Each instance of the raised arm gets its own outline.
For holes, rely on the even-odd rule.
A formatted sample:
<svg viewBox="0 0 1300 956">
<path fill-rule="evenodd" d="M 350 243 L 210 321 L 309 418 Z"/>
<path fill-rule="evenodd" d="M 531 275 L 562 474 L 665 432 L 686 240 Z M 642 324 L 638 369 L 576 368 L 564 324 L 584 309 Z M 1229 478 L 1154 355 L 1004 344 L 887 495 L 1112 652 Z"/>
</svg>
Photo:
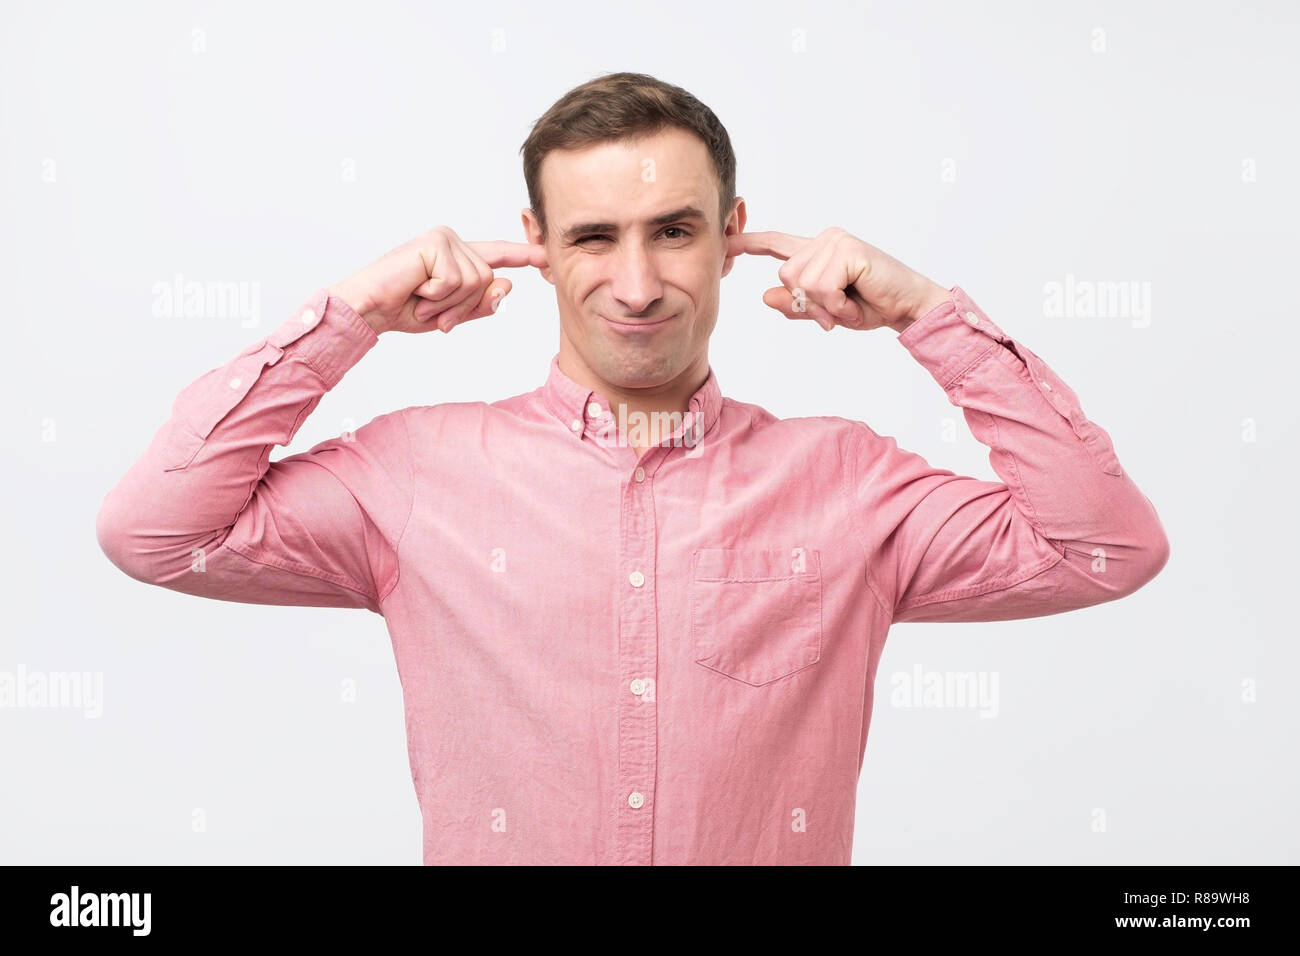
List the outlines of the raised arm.
<svg viewBox="0 0 1300 956">
<path fill-rule="evenodd" d="M 990 448 L 990 460 L 1001 481 L 984 481 L 936 467 L 860 422 L 848 422 L 844 489 L 863 549 L 864 581 L 895 622 L 1000 620 L 1048 615 L 1122 598 L 1152 579 L 1168 561 L 1169 543 L 1155 509 L 1120 466 L 1108 434 L 1085 416 L 1076 395 L 1036 353 L 1004 334 L 959 286 L 948 290 L 839 227 L 831 227 L 812 239 L 774 231 L 729 235 L 728 255 L 757 254 L 785 260 L 778 273 L 783 285 L 766 291 L 763 302 L 791 319 L 813 320 L 825 330 L 890 328 L 962 411 L 975 437 Z"/>
<path fill-rule="evenodd" d="M 990 462 L 1001 481 L 984 481 L 938 468 L 860 423 L 851 434 L 850 488 L 870 584 L 897 622 L 1002 620 L 1049 615 L 1114 600 L 1136 591 L 1165 567 L 1170 545 L 1153 505 L 1121 468 L 1108 433 L 1085 417 L 1077 396 L 1037 354 L 1007 335 L 957 286 L 948 298 L 906 327 L 897 340 L 923 365 L 963 414 L 974 436 L 990 449 Z"/>
<path fill-rule="evenodd" d="M 207 372 L 176 396 L 170 419 L 157 431 L 149 447 L 105 498 L 97 518 L 97 537 L 107 557 L 126 574 L 147 583 L 214 599 L 267 604 L 363 607 L 375 611 L 396 578 L 396 551 L 412 492 L 409 448 L 401 412 L 381 416 L 351 434 L 323 442 L 306 452 L 270 464 L 269 455 L 274 445 L 287 445 L 326 392 L 377 342 L 377 334 L 342 300 L 321 289 L 267 337 L 243 350 L 230 363 Z"/>
<path fill-rule="evenodd" d="M 512 283 L 493 275 L 493 267 L 544 263 L 541 247 L 505 242 L 464 243 L 450 229 L 441 226 L 395 249 L 344 282 L 316 292 L 269 335 L 243 350 L 231 361 L 204 374 L 176 396 L 171 418 L 158 429 L 148 448 L 104 498 L 95 528 L 102 551 L 125 573 L 143 582 L 214 599 L 264 604 L 357 607 L 382 613 L 381 604 L 399 577 L 397 554 L 414 495 L 411 446 L 402 411 L 380 415 L 359 429 L 273 463 L 268 460 L 274 445 L 287 445 L 322 398 L 376 343 L 381 331 L 448 331 L 461 322 L 491 314 Z"/>
</svg>

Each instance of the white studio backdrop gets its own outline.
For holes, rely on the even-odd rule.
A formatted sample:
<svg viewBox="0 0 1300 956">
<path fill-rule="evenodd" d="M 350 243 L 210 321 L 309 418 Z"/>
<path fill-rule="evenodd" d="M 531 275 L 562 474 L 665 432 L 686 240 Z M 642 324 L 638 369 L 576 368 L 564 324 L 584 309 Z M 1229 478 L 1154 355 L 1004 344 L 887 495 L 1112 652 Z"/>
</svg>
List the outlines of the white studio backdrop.
<svg viewBox="0 0 1300 956">
<path fill-rule="evenodd" d="M 10 3 L 0 13 L 0 260 L 5 298 L 3 619 L 0 674 L 94 674 L 92 707 L 0 706 L 0 863 L 420 863 L 420 819 L 407 761 L 401 693 L 383 620 L 367 611 L 222 604 L 130 580 L 98 550 L 94 521 L 103 496 L 142 452 L 181 388 L 269 332 L 308 296 L 438 223 L 469 239 L 523 239 L 518 212 L 527 204 L 519 150 L 533 120 L 568 89 L 602 72 L 638 70 L 687 88 L 713 108 L 731 133 L 751 228 L 811 235 L 837 224 L 946 286 L 960 284 L 1007 333 L 1031 346 L 1069 383 L 1163 519 L 1172 557 L 1158 578 L 1128 599 L 1063 615 L 1005 623 L 897 625 L 886 646 L 859 790 L 855 863 L 1300 863 L 1296 758 L 1295 536 L 1298 162 L 1294 103 L 1300 10 L 1291 3 L 828 3 L 485 4 Z M 830 414 L 859 419 L 943 468 L 993 480 L 987 456 L 954 406 L 888 330 L 826 333 L 767 309 L 760 295 L 777 282 L 775 261 L 743 257 L 726 280 L 710 356 L 725 394 L 787 416 Z M 281 458 L 407 404 L 501 399 L 540 386 L 559 339 L 554 292 L 535 272 L 507 271 L 516 286 L 498 314 L 443 335 L 387 335 L 312 414 Z M 199 317 L 157 309 L 159 285 L 240 282 L 251 308 Z M 985 695 L 952 707 L 907 698 L 929 678 L 971 675 Z M 1133 293 L 1107 307 L 1054 308 L 1110 288 Z"/>
</svg>

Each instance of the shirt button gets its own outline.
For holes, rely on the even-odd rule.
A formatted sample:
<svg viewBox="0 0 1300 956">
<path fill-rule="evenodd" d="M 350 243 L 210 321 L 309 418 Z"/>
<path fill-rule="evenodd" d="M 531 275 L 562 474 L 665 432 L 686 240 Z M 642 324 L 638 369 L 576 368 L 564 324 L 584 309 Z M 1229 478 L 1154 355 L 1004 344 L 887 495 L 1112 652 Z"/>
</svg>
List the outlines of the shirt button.
<svg viewBox="0 0 1300 956">
<path fill-rule="evenodd" d="M 644 797 L 642 793 L 635 791 L 628 795 L 628 805 L 635 809 L 644 805 Z"/>
<path fill-rule="evenodd" d="M 238 389 L 241 383 L 241 379 L 238 377 L 234 377 L 236 378 L 231 379 L 228 386 L 232 389 Z"/>
<path fill-rule="evenodd" d="M 972 311 L 967 311 L 965 314 L 966 321 L 973 326 L 978 326 L 978 316 Z"/>
<path fill-rule="evenodd" d="M 580 419 L 574 419 L 571 423 L 571 429 L 575 432 L 579 432 L 582 430 L 583 424 Z"/>
<path fill-rule="evenodd" d="M 303 325 L 310 327 L 317 321 L 317 314 L 313 309 L 309 308 L 301 314 L 301 321 Z"/>
<path fill-rule="evenodd" d="M 1042 381 L 1041 384 L 1044 389 L 1051 392 L 1051 384 L 1047 381 Z"/>
<path fill-rule="evenodd" d="M 645 692 L 645 684 L 644 680 L 639 678 L 631 680 L 630 689 L 633 694 L 639 697 Z"/>
<path fill-rule="evenodd" d="M 635 481 L 639 483 L 643 482 L 645 477 L 645 472 L 643 467 L 639 466 L 635 469 L 634 476 Z"/>
<path fill-rule="evenodd" d="M 640 588 L 644 583 L 644 575 L 639 571 L 633 571 L 629 576 L 629 580 L 633 587 Z"/>
<path fill-rule="evenodd" d="M 587 411 L 591 416 L 596 417 L 601 414 L 601 407 L 597 402 L 593 402 L 588 405 Z"/>
</svg>

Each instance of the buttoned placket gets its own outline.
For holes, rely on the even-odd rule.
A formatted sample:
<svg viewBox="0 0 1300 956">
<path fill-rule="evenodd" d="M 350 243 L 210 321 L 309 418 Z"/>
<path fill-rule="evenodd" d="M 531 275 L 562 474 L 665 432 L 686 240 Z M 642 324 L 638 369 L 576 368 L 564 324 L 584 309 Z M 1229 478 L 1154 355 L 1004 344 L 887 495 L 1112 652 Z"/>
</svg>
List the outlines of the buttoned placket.
<svg viewBox="0 0 1300 956">
<path fill-rule="evenodd" d="M 636 451 L 619 437 L 612 413 L 590 392 L 576 407 L 570 428 L 578 440 L 588 439 L 609 450 L 620 468 L 632 464 L 621 486 L 617 658 L 618 768 L 616 782 L 614 861 L 620 865 L 652 865 L 657 735 L 657 713 L 653 689 L 657 663 L 658 628 L 654 569 L 657 555 L 657 525 L 652 492 L 652 473 L 668 450 L 662 446 L 649 449 L 638 461 Z"/>
<path fill-rule="evenodd" d="M 658 629 L 656 597 L 657 525 L 652 489 L 653 471 L 665 452 L 664 448 L 652 448 L 638 461 L 623 482 L 620 515 L 620 563 L 625 575 L 620 585 L 618 654 L 619 790 L 624 798 L 616 813 L 616 860 L 622 865 L 648 865 L 652 864 L 655 781 L 657 761 L 657 696 L 648 692 L 657 671 Z M 620 449 L 634 458 L 637 452 L 626 446 Z"/>
<path fill-rule="evenodd" d="M 658 537 L 653 488 L 654 473 L 679 444 L 690 453 L 703 427 L 703 406 L 697 398 L 674 433 L 637 458 L 637 453 L 619 433 L 612 413 L 591 390 L 583 397 L 573 394 L 565 402 L 571 415 L 569 427 L 577 441 L 590 440 L 607 449 L 617 467 L 628 469 L 621 485 L 617 657 L 618 772 L 616 776 L 614 862 L 621 865 L 652 865 L 657 749 L 657 702 L 658 624 L 656 577 Z"/>
</svg>

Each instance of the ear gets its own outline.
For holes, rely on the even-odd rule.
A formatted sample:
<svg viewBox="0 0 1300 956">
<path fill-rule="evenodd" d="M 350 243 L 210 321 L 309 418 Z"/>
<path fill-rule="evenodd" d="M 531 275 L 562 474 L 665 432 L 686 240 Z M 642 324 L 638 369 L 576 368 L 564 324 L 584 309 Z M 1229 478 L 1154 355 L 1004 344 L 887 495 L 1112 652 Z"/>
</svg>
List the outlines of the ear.
<svg viewBox="0 0 1300 956">
<path fill-rule="evenodd" d="M 540 224 L 531 207 L 526 207 L 521 210 L 521 219 L 526 241 L 530 244 L 546 244 L 542 241 Z M 552 275 L 550 265 L 538 269 L 544 279 L 553 285 L 555 284 Z M 550 250 L 548 247 L 548 259 Z"/>
<path fill-rule="evenodd" d="M 724 230 L 724 241 L 727 236 L 743 232 L 747 217 L 747 213 L 743 197 L 737 197 L 731 214 L 728 218 L 727 224 Z M 726 255 L 721 275 L 726 277 L 734 266 L 735 255 Z"/>
</svg>

